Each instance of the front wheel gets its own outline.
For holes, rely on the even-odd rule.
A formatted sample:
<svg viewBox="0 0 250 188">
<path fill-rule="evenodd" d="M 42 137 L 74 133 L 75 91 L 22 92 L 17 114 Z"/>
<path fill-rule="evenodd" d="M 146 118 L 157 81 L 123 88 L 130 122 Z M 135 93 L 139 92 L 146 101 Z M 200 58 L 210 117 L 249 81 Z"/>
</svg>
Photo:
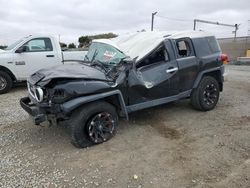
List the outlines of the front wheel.
<svg viewBox="0 0 250 188">
<path fill-rule="evenodd" d="M 11 77 L 6 72 L 0 71 L 0 94 L 3 94 L 8 92 L 12 87 L 13 83 Z"/>
<path fill-rule="evenodd" d="M 103 101 L 99 102 L 96 102 L 88 104 L 77 110 L 73 113 L 71 118 L 69 122 L 71 129 L 71 134 L 72 144 L 77 147 L 82 148 L 97 144 L 100 144 L 107 141 L 113 137 L 116 133 L 118 122 L 118 118 L 115 107 L 108 103 Z"/>
<path fill-rule="evenodd" d="M 207 77 L 203 77 L 199 85 L 196 89 L 194 89 L 191 95 L 191 103 L 193 107 L 199 110 L 206 111 L 212 110 L 216 105 L 218 101 L 220 92 L 219 87 L 218 81 L 214 78 L 210 76 L 205 76 Z"/>
</svg>

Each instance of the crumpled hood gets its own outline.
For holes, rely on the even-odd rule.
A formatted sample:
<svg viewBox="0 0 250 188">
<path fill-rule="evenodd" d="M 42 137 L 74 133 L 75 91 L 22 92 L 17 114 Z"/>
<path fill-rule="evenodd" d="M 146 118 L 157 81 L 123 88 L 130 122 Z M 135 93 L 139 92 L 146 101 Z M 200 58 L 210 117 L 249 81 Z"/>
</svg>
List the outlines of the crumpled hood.
<svg viewBox="0 0 250 188">
<path fill-rule="evenodd" d="M 39 82 L 43 83 L 40 85 L 45 85 L 50 82 L 50 80 L 57 78 L 80 78 L 84 79 L 93 80 L 108 81 L 108 80 L 103 72 L 93 67 L 87 66 L 89 65 L 79 64 L 65 64 L 57 66 L 49 68 L 43 69 L 42 69 L 31 75 L 28 81 L 33 85 L 37 84 Z"/>
</svg>

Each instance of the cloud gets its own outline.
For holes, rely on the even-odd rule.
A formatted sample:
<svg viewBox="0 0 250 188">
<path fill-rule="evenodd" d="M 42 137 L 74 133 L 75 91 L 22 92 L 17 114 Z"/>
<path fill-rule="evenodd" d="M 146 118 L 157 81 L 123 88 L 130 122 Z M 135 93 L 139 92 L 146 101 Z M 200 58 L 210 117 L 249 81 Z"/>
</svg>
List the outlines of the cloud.
<svg viewBox="0 0 250 188">
<path fill-rule="evenodd" d="M 128 0 L 124 1 L 110 0 L 72 0 L 68 1 L 52 0 L 21 0 L 0 0 L 1 7 L 0 12 L 0 44 L 8 44 L 24 36 L 31 34 L 46 34 L 61 35 L 61 39 L 65 42 L 76 42 L 79 36 L 87 34 L 96 34 L 106 32 L 124 33 L 129 31 L 131 32 L 143 29 L 149 30 L 151 21 L 151 12 L 158 11 L 157 17 L 155 17 L 155 28 L 158 30 L 185 30 L 193 28 L 193 18 L 217 21 L 230 24 L 241 23 L 239 35 L 246 35 L 248 25 L 247 20 L 250 19 L 250 11 L 249 0 L 240 0 L 236 1 L 230 0 L 218 0 L 201 1 L 193 0 L 189 1 L 181 0 L 177 1 L 171 0 L 168 1 L 162 0 L 147 1 L 143 0 Z M 232 36 L 232 32 L 233 28 L 228 28 L 202 24 L 197 24 L 198 29 L 206 30 L 216 34 L 218 36 Z M 183 19 L 182 21 L 169 19 L 165 17 Z"/>
</svg>

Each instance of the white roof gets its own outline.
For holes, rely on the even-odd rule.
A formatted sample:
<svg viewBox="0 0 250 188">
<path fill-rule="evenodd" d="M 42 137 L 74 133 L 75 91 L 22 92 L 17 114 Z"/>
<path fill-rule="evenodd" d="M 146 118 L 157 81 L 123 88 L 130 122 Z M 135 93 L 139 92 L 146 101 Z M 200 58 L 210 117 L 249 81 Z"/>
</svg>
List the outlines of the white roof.
<svg viewBox="0 0 250 188">
<path fill-rule="evenodd" d="M 167 38 L 172 38 L 174 39 L 186 37 L 193 38 L 198 38 L 206 36 L 213 36 L 213 35 L 206 33 L 202 31 L 186 31 L 182 32 L 164 31 L 158 32 L 160 31 L 155 31 L 157 32 L 139 32 L 131 34 L 122 35 L 117 37 L 113 39 L 101 39 L 93 40 L 93 42 L 96 42 L 103 43 L 111 45 L 130 57 L 131 58 L 135 58 L 137 57 L 136 61 L 138 61 L 151 52 L 157 47 Z"/>
</svg>

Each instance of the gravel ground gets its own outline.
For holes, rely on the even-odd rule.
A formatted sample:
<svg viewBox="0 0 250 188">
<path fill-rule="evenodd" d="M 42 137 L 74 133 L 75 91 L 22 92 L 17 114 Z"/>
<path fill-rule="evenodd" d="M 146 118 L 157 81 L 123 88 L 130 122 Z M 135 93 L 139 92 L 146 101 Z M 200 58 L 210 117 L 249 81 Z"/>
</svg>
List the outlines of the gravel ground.
<svg viewBox="0 0 250 188">
<path fill-rule="evenodd" d="M 20 86 L 15 88 L 11 91 L 11 93 L 3 95 L 0 95 L 0 127 L 6 126 L 10 124 L 18 123 L 18 122 L 26 120 L 29 117 L 27 113 L 20 108 L 19 103 L 19 99 L 23 96 L 27 95 L 27 92 L 25 87 L 24 86 Z"/>
<path fill-rule="evenodd" d="M 85 149 L 76 149 L 71 145 L 67 129 L 63 127 L 40 127 L 33 125 L 32 121 L 26 113 L 21 110 L 18 102 L 19 98 L 26 95 L 26 88 L 18 87 L 8 94 L 0 95 L 0 187 L 124 187 L 234 187 L 249 187 L 250 183 L 250 66 L 227 66 L 228 74 L 224 89 L 216 109 L 208 112 L 200 112 L 192 109 L 188 100 L 173 103 L 131 114 L 129 123 L 121 119 L 117 136 L 104 144 Z"/>
</svg>

